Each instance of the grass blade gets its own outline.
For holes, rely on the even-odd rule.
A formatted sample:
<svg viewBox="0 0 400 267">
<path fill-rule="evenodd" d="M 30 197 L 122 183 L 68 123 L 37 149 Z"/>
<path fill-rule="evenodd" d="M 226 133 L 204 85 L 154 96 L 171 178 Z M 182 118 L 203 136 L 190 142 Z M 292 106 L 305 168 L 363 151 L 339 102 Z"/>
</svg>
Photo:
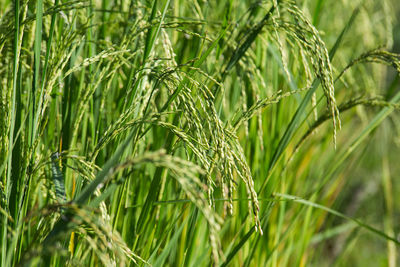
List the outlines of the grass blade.
<svg viewBox="0 0 400 267">
<path fill-rule="evenodd" d="M 400 241 L 395 238 L 396 237 L 391 237 L 387 235 L 382 231 L 375 228 L 359 220 L 346 215 L 328 207 L 306 200 L 296 196 L 285 194 L 283 194 L 277 193 L 276 196 L 287 200 L 291 200 L 297 203 L 300 203 L 307 206 L 312 207 L 323 210 L 336 216 L 353 222 L 357 224 L 358 226 L 363 228 L 387 240 L 393 241 L 396 245 L 400 245 Z"/>
</svg>

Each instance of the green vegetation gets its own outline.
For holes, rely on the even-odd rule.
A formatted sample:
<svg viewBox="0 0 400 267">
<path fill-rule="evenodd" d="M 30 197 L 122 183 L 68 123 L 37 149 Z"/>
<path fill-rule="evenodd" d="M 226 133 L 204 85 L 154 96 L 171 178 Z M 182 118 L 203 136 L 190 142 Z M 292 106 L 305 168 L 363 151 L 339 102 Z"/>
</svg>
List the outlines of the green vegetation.
<svg viewBox="0 0 400 267">
<path fill-rule="evenodd" d="M 395 179 L 399 173 L 400 91 L 400 25 L 395 19 L 400 13 L 396 0 L 380 1 L 288 1 L 199 1 L 114 1 L 108 0 L 0 1 L 0 266 L 261 266 L 395 266 L 399 259 L 398 250 L 400 183 Z"/>
</svg>

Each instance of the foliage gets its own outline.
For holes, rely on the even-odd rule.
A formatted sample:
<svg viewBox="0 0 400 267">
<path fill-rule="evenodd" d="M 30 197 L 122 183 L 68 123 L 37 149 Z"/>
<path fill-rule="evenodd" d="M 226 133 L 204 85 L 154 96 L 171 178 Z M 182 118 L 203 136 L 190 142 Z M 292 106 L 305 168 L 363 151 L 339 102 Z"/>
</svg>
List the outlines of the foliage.
<svg viewBox="0 0 400 267">
<path fill-rule="evenodd" d="M 108 0 L 90 1 L 18 1 L 0 0 L 0 136 L 1 266 L 25 265 L 56 266 L 72 265 L 139 266 L 324 266 L 373 263 L 366 255 L 373 251 L 376 265 L 383 262 L 390 266 L 396 265 L 399 227 L 394 223 L 400 208 L 395 204 L 400 187 L 393 178 L 398 170 L 398 122 L 400 57 L 395 51 L 398 40 L 394 39 L 396 10 L 395 1 L 231 1 L 112 1 Z"/>
</svg>

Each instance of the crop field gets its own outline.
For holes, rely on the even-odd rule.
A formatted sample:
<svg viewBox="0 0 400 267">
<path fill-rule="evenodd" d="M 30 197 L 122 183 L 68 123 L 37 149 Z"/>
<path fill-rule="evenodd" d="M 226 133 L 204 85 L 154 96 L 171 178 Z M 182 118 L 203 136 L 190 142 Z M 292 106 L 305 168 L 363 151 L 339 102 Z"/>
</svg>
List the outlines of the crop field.
<svg viewBox="0 0 400 267">
<path fill-rule="evenodd" d="M 400 266 L 400 5 L 398 0 L 295 0 L 208 0 L 88 0 L 0 0 L 0 266 L 241 266 L 319 266 Z"/>
</svg>

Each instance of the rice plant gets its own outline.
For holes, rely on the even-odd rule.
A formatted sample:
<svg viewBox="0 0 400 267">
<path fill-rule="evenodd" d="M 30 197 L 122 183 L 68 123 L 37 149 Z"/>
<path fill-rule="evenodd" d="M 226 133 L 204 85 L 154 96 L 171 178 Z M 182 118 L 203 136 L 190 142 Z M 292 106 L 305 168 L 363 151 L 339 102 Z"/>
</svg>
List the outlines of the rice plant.
<svg viewBox="0 0 400 267">
<path fill-rule="evenodd" d="M 399 245 L 398 202 L 400 187 L 395 178 L 400 171 L 399 161 L 400 55 L 399 7 L 395 0 L 325 1 L 300 1 L 284 0 L 262 1 L 156 1 L 69 0 L 65 1 L 0 0 L 0 230 L 0 266 L 376 266 L 397 266 Z"/>
</svg>

